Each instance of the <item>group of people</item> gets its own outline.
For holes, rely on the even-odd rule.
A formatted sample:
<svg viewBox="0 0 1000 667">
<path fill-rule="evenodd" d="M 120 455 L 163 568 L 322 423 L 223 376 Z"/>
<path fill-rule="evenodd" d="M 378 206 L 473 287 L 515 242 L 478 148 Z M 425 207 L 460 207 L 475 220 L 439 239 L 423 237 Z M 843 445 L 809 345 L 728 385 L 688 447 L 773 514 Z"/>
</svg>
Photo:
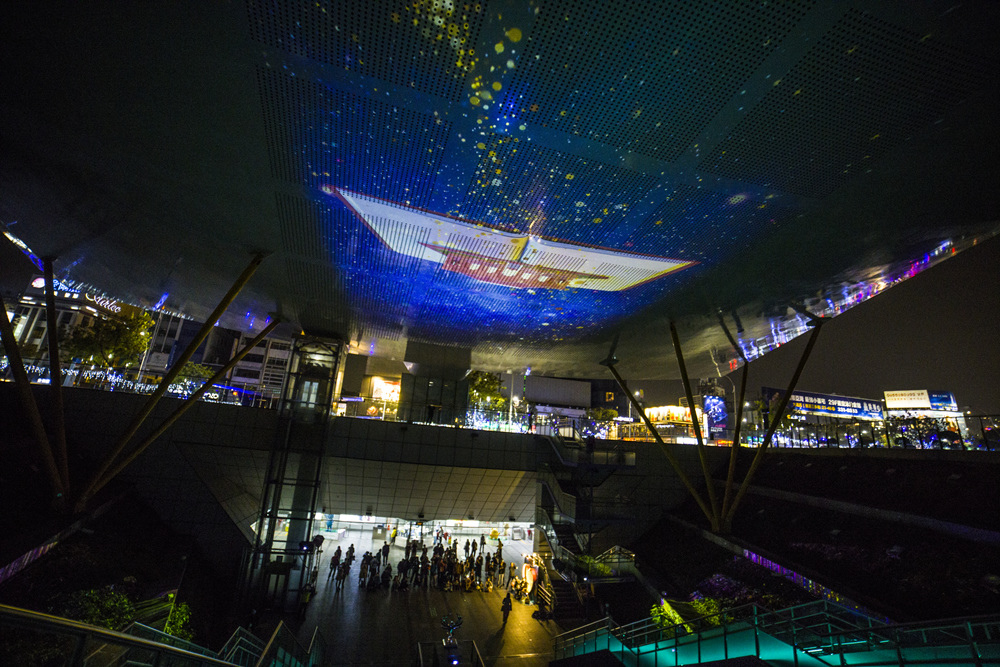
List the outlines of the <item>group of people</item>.
<svg viewBox="0 0 1000 667">
<path fill-rule="evenodd" d="M 350 569 L 352 564 L 355 559 L 355 548 L 353 542 L 347 549 L 346 554 L 342 552 L 340 545 L 331 557 L 329 565 L 329 572 L 328 579 L 334 579 L 336 590 L 342 589 L 345 581 L 349 575 Z"/>
<path fill-rule="evenodd" d="M 358 585 L 368 590 L 384 589 L 404 591 L 413 586 L 428 588 L 432 586 L 444 591 L 491 591 L 495 588 L 505 588 L 517 592 L 519 599 L 526 591 L 526 587 L 519 577 L 516 563 L 503 561 L 503 544 L 498 540 L 495 552 L 487 552 L 486 535 L 477 540 L 467 538 L 461 552 L 457 538 L 446 547 L 448 540 L 435 537 L 433 549 L 416 540 L 408 540 L 404 550 L 404 556 L 394 567 L 390 560 L 390 544 L 387 540 L 380 549 L 366 552 L 360 557 Z M 339 546 L 330 559 L 328 578 L 336 580 L 336 589 L 341 589 L 350 572 L 351 564 L 355 559 L 353 543 L 343 556 Z"/>
</svg>

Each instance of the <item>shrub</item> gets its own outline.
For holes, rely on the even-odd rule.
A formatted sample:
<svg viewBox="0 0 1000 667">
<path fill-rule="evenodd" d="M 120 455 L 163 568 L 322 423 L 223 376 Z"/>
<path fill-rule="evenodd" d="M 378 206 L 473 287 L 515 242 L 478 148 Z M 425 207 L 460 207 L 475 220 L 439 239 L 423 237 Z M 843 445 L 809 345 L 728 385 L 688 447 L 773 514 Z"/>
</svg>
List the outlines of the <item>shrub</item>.
<svg viewBox="0 0 1000 667">
<path fill-rule="evenodd" d="M 135 619 L 135 608 L 132 602 L 125 594 L 118 591 L 112 586 L 106 586 L 102 588 L 82 590 L 73 593 L 68 600 L 64 614 L 65 616 L 88 624 L 113 630 L 119 630 Z"/>
</svg>

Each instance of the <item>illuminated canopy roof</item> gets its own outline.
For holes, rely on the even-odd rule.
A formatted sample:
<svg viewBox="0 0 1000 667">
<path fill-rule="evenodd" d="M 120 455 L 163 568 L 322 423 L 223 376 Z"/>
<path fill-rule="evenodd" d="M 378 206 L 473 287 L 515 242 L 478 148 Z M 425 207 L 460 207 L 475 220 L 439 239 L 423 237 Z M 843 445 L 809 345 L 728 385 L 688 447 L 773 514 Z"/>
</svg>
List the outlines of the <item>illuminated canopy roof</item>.
<svg viewBox="0 0 1000 667">
<path fill-rule="evenodd" d="M 257 249 L 271 253 L 223 324 L 258 330 L 270 311 L 309 333 L 347 338 L 358 351 L 402 360 L 407 340 L 470 348 L 474 367 L 498 370 L 526 368 L 549 375 L 596 377 L 614 335 L 624 375 L 639 378 L 677 377 L 666 322 L 677 320 L 693 375 L 708 376 L 731 371 L 737 359 L 717 321 L 720 312 L 751 358 L 806 330 L 793 305 L 829 317 L 998 230 L 998 95 L 1000 4 L 989 2 L 719 2 L 564 0 L 237 2 L 6 3 L 0 13 L 0 221 L 38 256 L 57 256 L 56 273 L 124 299 L 205 317 Z"/>
</svg>

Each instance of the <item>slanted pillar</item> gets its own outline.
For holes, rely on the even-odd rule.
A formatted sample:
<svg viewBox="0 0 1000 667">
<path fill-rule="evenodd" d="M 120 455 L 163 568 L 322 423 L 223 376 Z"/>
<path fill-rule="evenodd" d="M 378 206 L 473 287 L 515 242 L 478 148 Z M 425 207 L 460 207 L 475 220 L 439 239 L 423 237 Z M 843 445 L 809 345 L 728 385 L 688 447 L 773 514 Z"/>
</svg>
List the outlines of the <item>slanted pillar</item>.
<svg viewBox="0 0 1000 667">
<path fill-rule="evenodd" d="M 41 459 L 52 488 L 53 504 L 61 508 L 65 502 L 65 491 L 46 431 L 26 373 L 11 323 L 8 317 L 5 303 L 0 295 L 0 336 L 14 379 L 15 389 L 29 422 L 31 431 L 37 445 Z"/>
<path fill-rule="evenodd" d="M 45 280 L 46 312 L 47 320 L 47 336 L 49 357 L 51 405 L 50 414 L 51 438 L 54 442 L 54 454 L 64 490 L 68 493 L 70 486 L 66 438 L 61 369 L 59 354 L 57 317 L 55 307 L 55 296 L 52 257 L 46 257 L 43 261 Z"/>
</svg>

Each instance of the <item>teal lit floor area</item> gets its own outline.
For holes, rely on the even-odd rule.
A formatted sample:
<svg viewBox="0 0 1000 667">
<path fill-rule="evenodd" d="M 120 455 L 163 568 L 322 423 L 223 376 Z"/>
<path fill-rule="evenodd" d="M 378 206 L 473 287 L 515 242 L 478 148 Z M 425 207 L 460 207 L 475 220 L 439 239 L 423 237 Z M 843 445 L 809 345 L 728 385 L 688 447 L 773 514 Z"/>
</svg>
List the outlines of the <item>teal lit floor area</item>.
<svg viewBox="0 0 1000 667">
<path fill-rule="evenodd" d="M 512 665 L 535 666 L 547 665 L 553 658 L 553 638 L 566 630 L 551 620 L 541 621 L 532 617 L 535 606 L 515 602 L 506 626 L 502 623 L 501 603 L 506 590 L 462 592 L 410 586 L 408 591 L 366 590 L 358 586 L 360 555 L 372 548 L 371 530 L 350 529 L 337 540 L 334 533 L 323 533 L 326 538 L 319 564 L 320 573 L 316 596 L 309 602 L 298 637 L 304 645 L 317 627 L 327 643 L 327 665 L 414 665 L 417 659 L 417 645 L 422 642 L 440 642 L 446 633 L 441 627 L 441 617 L 461 615 L 464 623 L 455 633 L 456 640 L 474 640 L 485 665 Z M 329 559 L 339 544 L 344 551 L 353 542 L 358 557 L 342 590 L 338 591 L 332 579 L 327 577 Z M 520 565 L 532 546 L 530 541 L 504 540 L 503 559 Z M 390 550 L 389 560 L 394 570 L 405 554 L 401 538 Z M 460 546 L 477 534 L 457 534 Z M 494 554 L 497 548 L 487 540 L 486 550 Z M 432 538 L 424 537 L 430 553 Z"/>
<path fill-rule="evenodd" d="M 990 666 L 1000 665 L 1000 615 L 895 625 L 889 625 L 850 609 L 823 600 L 772 612 L 750 605 L 673 626 L 661 627 L 651 620 L 621 626 L 602 621 L 575 629 L 556 638 L 555 649 L 557 664 L 563 667 L 588 663 L 576 660 L 595 654 L 613 657 L 628 667 L 660 667 L 711 663 L 730 664 L 737 658 L 754 657 L 774 666 L 864 665 L 869 666 L 909 665 Z"/>
</svg>

